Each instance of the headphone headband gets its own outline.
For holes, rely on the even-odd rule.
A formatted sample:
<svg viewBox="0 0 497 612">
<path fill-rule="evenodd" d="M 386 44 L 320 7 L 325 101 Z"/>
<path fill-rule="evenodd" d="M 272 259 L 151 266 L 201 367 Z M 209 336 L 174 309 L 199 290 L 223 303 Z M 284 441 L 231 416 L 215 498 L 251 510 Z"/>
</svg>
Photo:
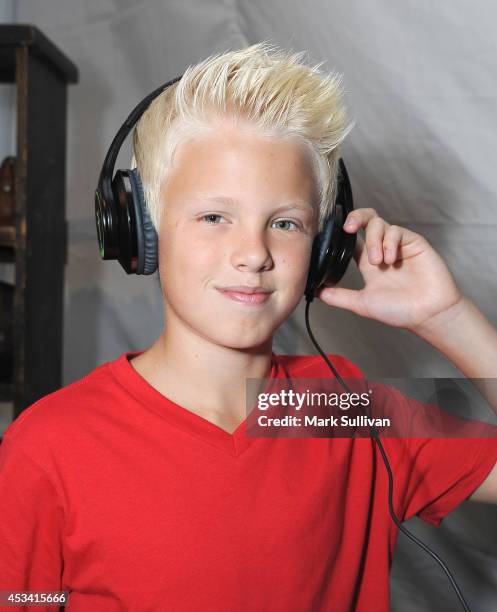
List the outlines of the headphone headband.
<svg viewBox="0 0 497 612">
<path fill-rule="evenodd" d="M 138 103 L 129 115 L 113 139 L 104 160 L 98 182 L 98 188 L 103 196 L 108 201 L 112 196 L 112 178 L 118 154 L 124 141 L 137 122 L 153 100 L 157 97 L 171 85 L 180 80 L 182 76 L 182 74 L 157 88 Z"/>
</svg>

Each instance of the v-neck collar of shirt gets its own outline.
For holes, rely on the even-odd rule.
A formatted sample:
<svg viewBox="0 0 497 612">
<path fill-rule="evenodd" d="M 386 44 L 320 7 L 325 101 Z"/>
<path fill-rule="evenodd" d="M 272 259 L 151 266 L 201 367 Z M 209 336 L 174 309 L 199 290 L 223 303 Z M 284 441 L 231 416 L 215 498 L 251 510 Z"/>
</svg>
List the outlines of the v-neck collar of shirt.
<svg viewBox="0 0 497 612">
<path fill-rule="evenodd" d="M 173 425 L 194 436 L 204 442 L 214 446 L 234 456 L 238 456 L 250 446 L 257 438 L 247 435 L 247 416 L 234 431 L 230 433 L 199 415 L 176 403 L 162 394 L 135 370 L 129 360 L 141 354 L 144 350 L 123 353 L 118 359 L 107 363 L 111 373 L 121 386 L 143 405 L 157 413 Z M 276 354 L 272 352 L 271 359 L 271 368 L 267 378 L 271 379 L 278 378 L 285 374 Z"/>
</svg>

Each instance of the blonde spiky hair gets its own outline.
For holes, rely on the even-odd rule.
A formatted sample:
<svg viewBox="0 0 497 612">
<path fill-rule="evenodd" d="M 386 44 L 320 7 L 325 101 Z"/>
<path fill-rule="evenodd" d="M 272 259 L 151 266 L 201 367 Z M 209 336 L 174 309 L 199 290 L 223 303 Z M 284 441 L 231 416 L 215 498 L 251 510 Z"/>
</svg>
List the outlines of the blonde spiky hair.
<svg viewBox="0 0 497 612">
<path fill-rule="evenodd" d="M 342 76 L 338 73 L 322 74 L 319 70 L 324 61 L 310 68 L 303 63 L 306 52 L 288 53 L 265 40 L 248 47 L 211 56 L 199 63 L 188 67 L 179 81 L 170 86 L 152 102 L 135 127 L 133 143 L 134 153 L 130 166 L 138 168 L 142 181 L 145 197 L 154 227 L 159 231 L 161 216 L 160 195 L 161 187 L 171 168 L 173 153 L 178 144 L 200 132 L 212 130 L 211 119 L 215 116 L 247 121 L 261 132 L 264 137 L 297 139 L 311 155 L 319 196 L 319 230 L 329 213 L 336 196 L 338 161 L 338 146 L 354 126 L 354 122 L 347 124 L 345 107 L 342 100 Z"/>
</svg>

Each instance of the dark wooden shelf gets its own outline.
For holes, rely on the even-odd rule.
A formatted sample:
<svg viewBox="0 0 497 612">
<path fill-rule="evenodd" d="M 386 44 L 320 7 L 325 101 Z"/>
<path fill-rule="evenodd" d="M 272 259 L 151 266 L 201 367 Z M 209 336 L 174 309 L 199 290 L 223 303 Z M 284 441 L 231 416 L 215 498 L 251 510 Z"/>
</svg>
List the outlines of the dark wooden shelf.
<svg viewBox="0 0 497 612">
<path fill-rule="evenodd" d="M 0 81 L 16 85 L 16 150 L 9 156 L 15 158 L 13 200 L 13 213 L 3 217 L 0 229 L 0 262 L 14 265 L 12 290 L 2 287 L 5 306 L 2 316 L 3 332 L 0 338 L 0 401 L 13 403 L 13 419 L 40 398 L 62 386 L 62 365 L 64 286 L 64 270 L 67 252 L 67 227 L 65 216 L 67 86 L 78 81 L 78 70 L 59 48 L 33 25 L 15 24 L 0 24 Z M 15 224 L 5 225 L 10 218 L 15 219 Z"/>
<path fill-rule="evenodd" d="M 15 82 L 15 58 L 16 48 L 21 46 L 30 48 L 30 53 L 40 56 L 44 62 L 51 65 L 61 76 L 66 83 L 76 83 L 78 79 L 78 69 L 64 54 L 59 48 L 55 45 L 39 30 L 35 26 L 27 24 L 1 25 L 2 30 L 0 41 L 0 82 Z"/>
</svg>

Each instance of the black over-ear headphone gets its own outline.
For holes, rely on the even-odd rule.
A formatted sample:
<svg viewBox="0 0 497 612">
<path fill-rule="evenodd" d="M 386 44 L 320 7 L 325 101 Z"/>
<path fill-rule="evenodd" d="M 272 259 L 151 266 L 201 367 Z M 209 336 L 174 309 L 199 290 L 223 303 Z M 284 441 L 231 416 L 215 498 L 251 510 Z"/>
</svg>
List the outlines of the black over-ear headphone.
<svg viewBox="0 0 497 612">
<path fill-rule="evenodd" d="M 150 216 L 145 200 L 141 179 L 137 169 L 117 170 L 113 177 L 115 163 L 120 149 L 125 139 L 152 101 L 168 87 L 182 78 L 180 76 L 155 89 L 135 107 L 114 138 L 104 160 L 95 194 L 95 215 L 99 248 L 102 259 L 117 259 L 128 274 L 153 274 L 158 268 L 158 237 Z M 305 293 L 307 301 L 311 301 L 321 287 L 336 285 L 343 276 L 352 257 L 356 241 L 356 233 L 347 234 L 342 228 L 348 213 L 354 208 L 351 186 L 343 160 L 339 159 L 339 165 L 337 197 L 323 228 L 314 239 Z"/>
</svg>

